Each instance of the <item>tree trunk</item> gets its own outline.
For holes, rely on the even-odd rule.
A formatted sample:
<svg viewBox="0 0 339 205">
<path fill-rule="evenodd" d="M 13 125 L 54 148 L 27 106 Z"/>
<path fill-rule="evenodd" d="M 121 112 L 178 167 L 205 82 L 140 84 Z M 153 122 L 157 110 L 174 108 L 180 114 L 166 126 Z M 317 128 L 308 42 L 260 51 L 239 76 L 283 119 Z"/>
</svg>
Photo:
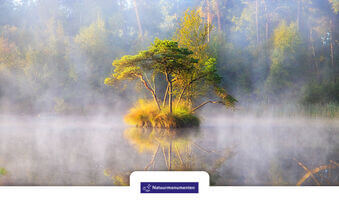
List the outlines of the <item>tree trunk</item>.
<svg viewBox="0 0 339 205">
<path fill-rule="evenodd" d="M 330 36 L 331 34 L 330 39 L 330 49 L 331 65 L 333 69 L 334 67 L 334 29 L 333 16 L 335 15 L 331 14 L 330 15 Z"/>
<path fill-rule="evenodd" d="M 262 1 L 264 2 L 265 18 L 265 39 L 267 43 L 269 39 L 269 16 L 267 6 L 266 0 Z"/>
<path fill-rule="evenodd" d="M 297 21 L 296 19 L 297 23 L 297 29 L 299 32 L 300 28 L 300 17 L 301 13 L 300 15 L 301 11 L 301 0 L 296 0 L 298 1 L 297 4 Z"/>
<path fill-rule="evenodd" d="M 172 112 L 172 105 L 173 95 L 172 90 L 173 92 L 172 87 L 172 80 L 171 80 L 169 75 L 167 71 L 165 73 L 167 84 L 168 82 L 169 91 L 168 89 L 169 101 L 169 108 L 171 114 Z"/>
<path fill-rule="evenodd" d="M 265 17 L 265 45 L 264 49 L 265 71 L 265 78 L 267 75 L 267 73 L 269 73 L 270 62 L 269 57 L 269 20 L 270 22 L 269 16 L 269 12 L 267 7 L 267 3 L 266 0 L 263 0 L 264 5 Z"/>
<path fill-rule="evenodd" d="M 313 35 L 313 31 L 311 27 L 310 34 L 310 41 L 312 53 L 312 58 L 314 59 L 312 59 L 314 64 L 315 74 L 317 79 L 319 79 L 319 74 L 318 63 L 316 58 L 316 54 L 314 44 Z"/>
<path fill-rule="evenodd" d="M 172 90 L 173 92 L 172 87 L 172 81 L 170 81 L 170 82 L 169 86 L 170 84 L 169 89 L 169 105 L 170 113 L 172 113 L 172 105 L 173 95 Z"/>
<path fill-rule="evenodd" d="M 138 8 L 136 0 L 133 1 L 133 2 L 136 16 L 138 25 L 139 33 L 139 37 L 142 38 L 143 34 L 142 26 L 141 23 L 139 15 Z"/>
<path fill-rule="evenodd" d="M 210 39 L 210 4 L 209 0 L 206 0 L 207 4 L 207 19 L 208 29 L 207 27 L 208 31 L 208 39 L 207 39 L 209 43 Z"/>
<path fill-rule="evenodd" d="M 257 47 L 259 44 L 259 24 L 258 20 L 259 21 L 258 17 L 259 13 L 258 15 L 259 10 L 258 6 L 259 8 L 258 0 L 256 0 L 256 17 L 255 15 L 256 21 L 256 37 Z"/>
<path fill-rule="evenodd" d="M 169 87 L 169 85 L 167 85 L 165 93 L 163 100 L 163 106 L 165 106 L 167 98 Z"/>
<path fill-rule="evenodd" d="M 156 93 L 148 84 L 143 77 L 144 76 L 140 76 L 140 78 L 142 82 L 146 88 L 147 89 L 150 91 L 157 106 L 160 112 L 161 108 L 158 101 Z"/>
<path fill-rule="evenodd" d="M 220 18 L 221 20 L 220 14 L 218 2 L 218 0 L 215 0 L 216 13 L 217 17 L 218 29 L 219 32 L 221 32 L 221 21 Z"/>
<path fill-rule="evenodd" d="M 180 94 L 177 102 L 176 107 L 178 106 L 182 98 L 184 93 L 186 90 L 188 86 L 189 85 L 186 85 Z"/>
</svg>

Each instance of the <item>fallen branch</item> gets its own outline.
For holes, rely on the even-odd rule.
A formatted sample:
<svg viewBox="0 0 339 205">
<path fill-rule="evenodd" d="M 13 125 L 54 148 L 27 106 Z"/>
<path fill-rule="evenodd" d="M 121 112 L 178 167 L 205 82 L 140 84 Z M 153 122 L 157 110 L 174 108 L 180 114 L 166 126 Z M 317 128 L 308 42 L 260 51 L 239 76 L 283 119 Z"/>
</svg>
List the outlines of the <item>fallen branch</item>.
<svg viewBox="0 0 339 205">
<path fill-rule="evenodd" d="M 299 182 L 297 184 L 298 186 L 302 184 L 304 180 L 305 181 L 310 175 L 311 177 L 315 182 L 317 185 L 320 185 L 319 181 L 316 179 L 312 172 L 313 171 L 311 171 L 303 164 L 295 159 L 294 159 L 298 164 L 300 166 L 307 172 L 304 176 L 302 179 L 306 176 L 305 175 L 308 175 L 303 181 L 299 180 Z"/>
</svg>

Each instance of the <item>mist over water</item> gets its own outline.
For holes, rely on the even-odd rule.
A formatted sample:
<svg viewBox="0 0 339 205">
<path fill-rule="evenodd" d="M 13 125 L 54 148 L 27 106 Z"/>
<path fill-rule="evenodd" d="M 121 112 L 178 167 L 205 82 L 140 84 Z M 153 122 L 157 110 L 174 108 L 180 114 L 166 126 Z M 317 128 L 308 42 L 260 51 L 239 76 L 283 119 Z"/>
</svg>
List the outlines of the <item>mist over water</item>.
<svg viewBox="0 0 339 205">
<path fill-rule="evenodd" d="M 102 117 L 91 118 L 87 117 L 64 117 L 58 116 L 48 117 L 44 116 L 36 117 L 0 116 L 0 165 L 6 169 L 8 173 L 0 178 L 1 185 L 114 185 L 114 176 L 128 173 L 137 170 L 144 170 L 151 160 L 158 145 L 165 148 L 165 154 L 171 142 L 172 150 L 171 156 L 172 170 L 205 170 L 210 173 L 212 185 L 295 185 L 306 172 L 298 165 L 297 161 L 301 162 L 310 169 L 328 164 L 330 160 L 338 161 L 339 157 L 339 122 L 334 120 L 295 118 L 276 118 L 245 116 L 214 115 L 214 117 L 205 116 L 205 120 L 200 129 L 190 129 L 178 131 L 149 131 L 145 129 L 128 127 L 122 121 L 122 116 Z M 155 163 L 147 170 L 167 170 L 163 154 L 159 151 L 155 158 Z M 333 169 L 330 183 L 338 185 L 338 169 Z M 310 180 L 304 184 L 315 184 Z M 178 158 L 178 151 L 181 159 Z"/>
<path fill-rule="evenodd" d="M 338 4 L 326 0 L 277 0 L 273 1 L 205 0 L 129 0 L 63 1 L 57 0 L 0 1 L 0 185 L 125 185 L 130 172 L 137 170 L 205 170 L 211 175 L 211 185 L 296 185 L 306 173 L 305 167 L 311 171 L 322 166 L 328 166 L 315 174 L 320 185 L 339 185 L 338 163 L 339 159 L 339 109 Z M 173 39 L 177 34 L 186 10 L 195 11 L 201 16 L 200 28 L 202 24 L 213 25 L 211 31 L 201 34 L 209 38 L 202 41 L 200 46 L 208 48 L 205 55 L 216 59 L 216 70 L 221 79 L 220 86 L 238 101 L 233 112 L 214 105 L 208 105 L 198 112 L 201 122 L 200 129 L 154 130 L 129 127 L 123 121 L 124 116 L 139 99 L 151 99 L 151 94 L 138 83 L 128 82 L 119 88 L 103 84 L 113 71 L 112 62 L 126 55 L 134 55 L 148 48 L 155 39 Z M 216 96 L 203 86 L 191 104 L 195 107 L 207 99 L 216 100 Z M 159 75 L 155 88 L 162 101 L 167 84 Z M 301 185 L 316 185 L 317 181 L 307 178 Z M 179 88 L 174 95 L 178 97 Z M 186 95 L 185 100 L 192 100 Z"/>
</svg>

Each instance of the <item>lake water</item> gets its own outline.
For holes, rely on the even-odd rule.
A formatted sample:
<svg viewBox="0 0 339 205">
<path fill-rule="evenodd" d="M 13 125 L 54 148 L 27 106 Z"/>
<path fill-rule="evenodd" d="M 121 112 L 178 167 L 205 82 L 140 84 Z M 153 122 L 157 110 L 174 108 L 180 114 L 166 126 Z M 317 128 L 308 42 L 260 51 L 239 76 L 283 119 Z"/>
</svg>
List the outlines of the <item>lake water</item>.
<svg viewBox="0 0 339 205">
<path fill-rule="evenodd" d="M 314 174 L 318 182 L 310 178 L 305 179 L 302 185 L 339 185 L 338 173 L 339 151 L 339 120 L 291 118 L 265 118 L 225 116 L 206 118 L 199 129 L 180 129 L 176 130 L 146 129 L 129 127 L 123 124 L 121 116 L 109 117 L 52 117 L 44 116 L 34 117 L 0 116 L 0 168 L 6 169 L 6 175 L 0 176 L 0 185 L 128 185 L 128 174 L 135 170 L 205 170 L 211 175 L 211 185 L 296 185 L 307 171 L 305 169 L 312 170 L 320 166 L 328 166 Z"/>
</svg>

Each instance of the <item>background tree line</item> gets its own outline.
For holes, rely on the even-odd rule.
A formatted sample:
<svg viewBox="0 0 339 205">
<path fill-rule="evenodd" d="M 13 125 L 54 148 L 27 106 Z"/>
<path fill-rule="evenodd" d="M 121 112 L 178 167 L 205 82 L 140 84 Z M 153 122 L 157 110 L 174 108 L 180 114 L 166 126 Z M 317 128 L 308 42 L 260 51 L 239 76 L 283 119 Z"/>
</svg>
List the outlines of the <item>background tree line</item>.
<svg viewBox="0 0 339 205">
<path fill-rule="evenodd" d="M 323 104 L 339 102 L 338 33 L 338 24 L 339 0 L 178 0 L 174 1 L 164 0 L 76 0 L 72 1 L 60 0 L 24 0 L 20 1 L 0 0 L 0 111 L 12 111 L 29 113 L 43 111 L 53 111 L 67 113 L 74 112 L 97 111 L 99 107 L 119 106 L 121 99 L 131 102 L 139 96 L 127 97 L 125 92 L 110 88 L 104 84 L 104 78 L 112 72 L 112 61 L 128 54 L 136 54 L 141 50 L 146 49 L 155 38 L 177 40 L 182 45 L 189 47 L 195 53 L 193 42 L 185 42 L 178 32 L 179 26 L 183 27 L 181 19 L 187 9 L 196 9 L 206 25 L 208 46 L 201 50 L 202 55 L 206 50 L 216 58 L 216 70 L 222 78 L 222 86 L 237 99 L 241 105 L 257 103 L 278 104 L 290 102 L 304 104 Z"/>
</svg>

